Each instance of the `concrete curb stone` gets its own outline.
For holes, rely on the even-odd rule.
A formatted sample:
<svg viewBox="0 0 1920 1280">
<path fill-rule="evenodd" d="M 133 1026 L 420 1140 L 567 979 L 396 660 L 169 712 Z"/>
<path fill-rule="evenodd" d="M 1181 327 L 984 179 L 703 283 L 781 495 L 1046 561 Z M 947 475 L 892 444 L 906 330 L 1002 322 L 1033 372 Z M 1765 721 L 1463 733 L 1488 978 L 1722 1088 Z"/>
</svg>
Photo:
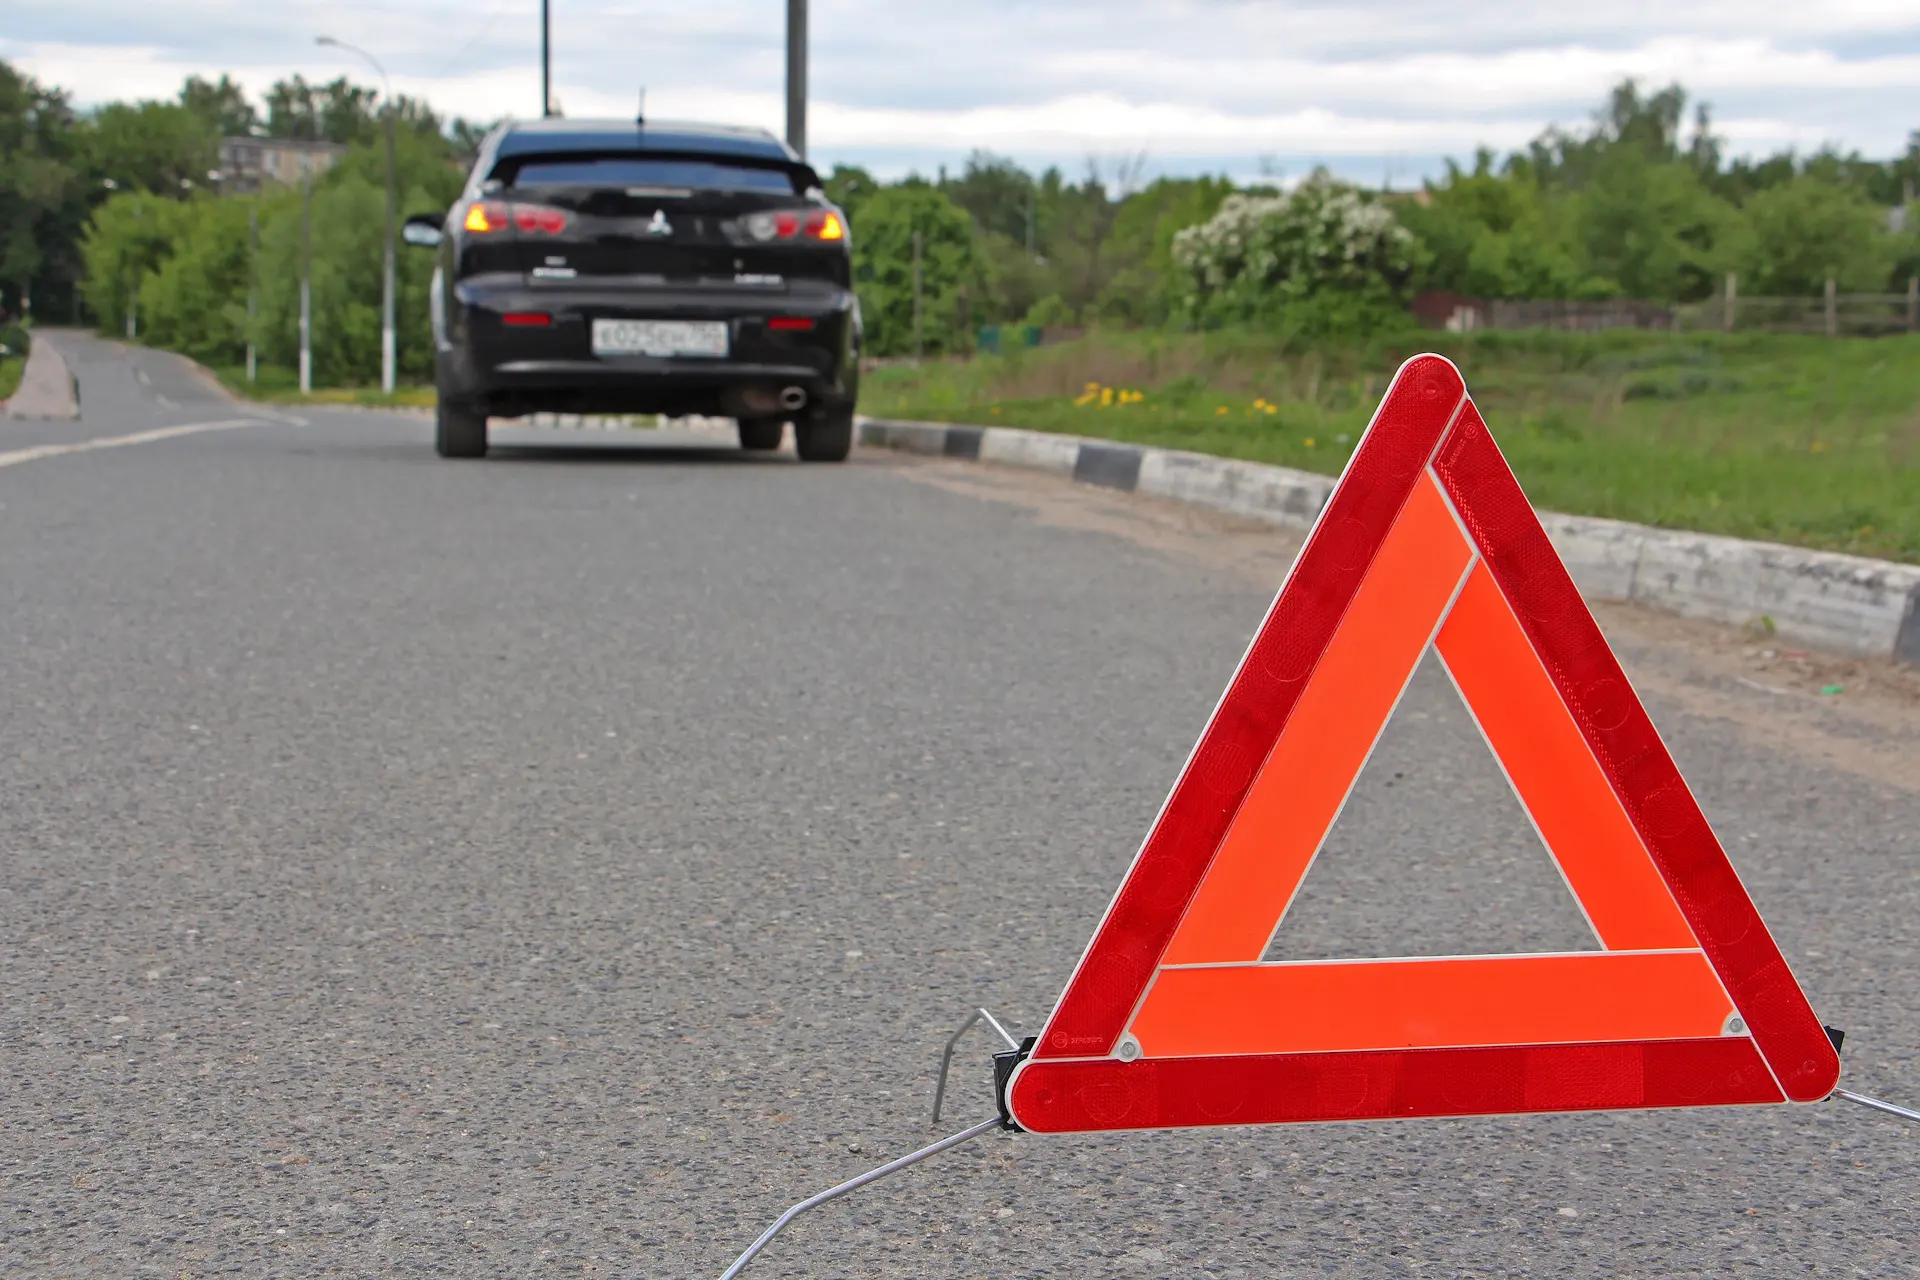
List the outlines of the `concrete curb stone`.
<svg viewBox="0 0 1920 1280">
<path fill-rule="evenodd" d="M 1637 601 L 1685 617 L 1759 627 L 1780 639 L 1852 655 L 1886 657 L 1920 665 L 1920 566 L 1722 536 L 1661 529 L 1614 520 L 1541 512 L 1542 522 L 1581 591 L 1591 597 Z M 862 418 L 859 423 L 860 444 L 929 455 L 995 462 L 1067 476 L 1081 482 L 1178 501 L 1280 526 L 1309 528 L 1333 490 L 1333 478 L 1282 467 L 1019 429 Z"/>
<path fill-rule="evenodd" d="M 0 404 L 0 416 L 17 419 L 40 419 L 71 420 L 80 417 L 75 378 L 52 342 L 37 337 L 31 344 L 21 381 L 13 396 Z"/>
</svg>

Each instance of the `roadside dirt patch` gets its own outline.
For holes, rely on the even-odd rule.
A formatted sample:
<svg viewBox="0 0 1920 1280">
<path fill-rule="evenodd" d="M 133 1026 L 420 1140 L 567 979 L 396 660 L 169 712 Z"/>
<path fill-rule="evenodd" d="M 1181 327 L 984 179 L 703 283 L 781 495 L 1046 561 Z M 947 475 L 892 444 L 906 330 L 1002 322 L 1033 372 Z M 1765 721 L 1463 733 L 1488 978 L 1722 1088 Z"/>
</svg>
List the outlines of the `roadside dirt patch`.
<svg viewBox="0 0 1920 1280">
<path fill-rule="evenodd" d="M 1858 659 L 1787 646 L 1735 627 L 1684 619 L 1629 602 L 1595 601 L 1592 610 L 1638 688 L 1671 700 L 1691 715 L 1723 721 L 1769 746 L 1909 792 L 1920 792 L 1920 669 L 1882 659 Z M 1277 591 L 1301 543 L 1303 534 L 1167 501 L 1079 484 L 1041 472 L 879 451 L 863 451 L 860 464 L 892 467 L 911 480 L 957 494 L 1016 507 L 1046 526 L 1104 534 Z"/>
</svg>

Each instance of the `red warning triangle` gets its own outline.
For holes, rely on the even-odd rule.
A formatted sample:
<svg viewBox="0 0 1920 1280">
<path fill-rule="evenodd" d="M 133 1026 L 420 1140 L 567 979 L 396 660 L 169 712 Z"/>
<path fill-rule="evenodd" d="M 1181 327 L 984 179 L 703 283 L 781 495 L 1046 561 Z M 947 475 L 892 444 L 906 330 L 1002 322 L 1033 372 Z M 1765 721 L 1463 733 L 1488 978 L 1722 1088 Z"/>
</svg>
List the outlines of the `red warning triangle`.
<svg viewBox="0 0 1920 1280">
<path fill-rule="evenodd" d="M 1432 355 L 1413 358 L 1399 371 L 1040 1037 L 1007 1088 L 1012 1117 L 1040 1132 L 1823 1100 L 1838 1081 L 1838 1057 L 1448 360 Z M 1437 651 L 1604 948 L 1579 953 L 1270 963 L 1262 957 L 1414 669 L 1430 647 Z"/>
</svg>

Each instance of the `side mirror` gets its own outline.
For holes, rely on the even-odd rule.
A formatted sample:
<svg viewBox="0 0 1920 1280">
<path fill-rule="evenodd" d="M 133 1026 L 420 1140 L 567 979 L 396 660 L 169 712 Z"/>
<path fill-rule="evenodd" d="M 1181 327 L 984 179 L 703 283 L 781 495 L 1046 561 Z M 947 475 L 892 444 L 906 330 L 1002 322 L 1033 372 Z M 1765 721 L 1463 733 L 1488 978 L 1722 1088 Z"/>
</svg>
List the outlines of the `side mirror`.
<svg viewBox="0 0 1920 1280">
<path fill-rule="evenodd" d="M 444 240 L 444 219 L 443 215 L 421 214 L 408 217 L 402 226 L 401 237 L 407 244 L 419 247 L 432 248 L 439 246 Z"/>
</svg>

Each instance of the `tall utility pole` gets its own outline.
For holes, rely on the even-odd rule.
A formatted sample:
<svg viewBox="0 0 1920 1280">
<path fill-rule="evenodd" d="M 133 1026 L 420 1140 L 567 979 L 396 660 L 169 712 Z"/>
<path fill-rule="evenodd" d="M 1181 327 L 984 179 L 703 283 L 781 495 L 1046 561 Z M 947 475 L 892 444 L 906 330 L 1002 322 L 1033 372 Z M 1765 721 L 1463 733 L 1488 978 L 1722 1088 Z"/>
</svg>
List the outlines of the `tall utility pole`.
<svg viewBox="0 0 1920 1280">
<path fill-rule="evenodd" d="M 806 127 L 808 55 L 807 0 L 787 0 L 787 87 L 786 132 L 788 146 L 804 160 L 807 153 L 807 131 Z"/>
<path fill-rule="evenodd" d="M 922 233 L 917 229 L 912 232 L 912 312 L 914 361 L 917 365 L 922 358 L 923 346 Z"/>
<path fill-rule="evenodd" d="M 356 54 L 372 65 L 383 81 L 386 162 L 385 233 L 383 248 L 381 385 L 383 393 L 392 394 L 395 388 L 396 366 L 395 304 L 396 300 L 395 268 L 396 176 L 395 147 L 396 108 L 389 79 L 382 64 L 368 52 L 326 36 L 319 36 L 316 43 Z"/>
<path fill-rule="evenodd" d="M 299 300 L 299 390 L 304 395 L 310 394 L 312 388 L 311 325 L 311 206 L 312 186 L 310 173 L 302 172 L 302 210 Z"/>
<path fill-rule="evenodd" d="M 257 374 L 256 343 L 257 291 L 258 274 L 257 263 L 259 243 L 258 203 L 249 208 L 248 292 L 247 301 L 246 379 L 250 383 L 256 382 Z"/>
<path fill-rule="evenodd" d="M 550 117 L 552 102 L 550 64 L 550 0 L 541 0 L 541 85 L 542 105 L 541 118 Z"/>
</svg>

